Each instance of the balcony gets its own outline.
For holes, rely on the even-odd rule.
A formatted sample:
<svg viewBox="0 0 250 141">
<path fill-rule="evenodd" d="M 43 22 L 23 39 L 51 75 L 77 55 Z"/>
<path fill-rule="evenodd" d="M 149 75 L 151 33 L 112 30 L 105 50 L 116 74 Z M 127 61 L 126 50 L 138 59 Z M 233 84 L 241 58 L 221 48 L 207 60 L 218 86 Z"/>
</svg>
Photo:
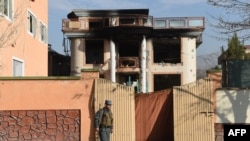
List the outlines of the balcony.
<svg viewBox="0 0 250 141">
<path fill-rule="evenodd" d="M 105 27 L 122 26 L 131 26 L 148 27 L 152 27 L 153 23 L 153 18 L 150 16 L 122 16 L 120 17 L 112 17 L 107 19 L 105 19 L 109 21 L 108 24 L 105 24 Z"/>
<path fill-rule="evenodd" d="M 62 22 L 62 30 L 65 31 L 71 31 L 71 32 L 75 31 L 79 31 L 88 30 L 88 25 L 87 20 L 71 19 L 63 19 Z"/>
<path fill-rule="evenodd" d="M 100 29 L 110 27 L 125 27 L 123 26 L 132 27 L 152 27 L 153 23 L 153 18 L 150 16 L 122 16 L 118 17 L 107 17 L 99 18 L 99 17 L 88 19 L 80 19 L 82 18 L 76 19 L 63 19 L 62 22 L 62 30 L 67 32 L 68 31 L 82 31 L 86 30 L 86 31 L 94 29 Z"/>
<path fill-rule="evenodd" d="M 139 58 L 137 57 L 119 57 L 119 68 L 139 68 Z"/>
<path fill-rule="evenodd" d="M 65 32 L 80 31 L 84 31 L 84 30 L 88 31 L 94 29 L 99 29 L 111 27 L 151 27 L 155 29 L 204 29 L 205 26 L 204 21 L 204 17 L 182 17 L 162 18 L 154 18 L 151 16 L 144 16 L 125 15 L 121 16 L 103 17 L 98 17 L 87 19 L 82 18 L 76 19 L 63 19 L 62 22 L 62 30 Z"/>
<path fill-rule="evenodd" d="M 171 18 L 154 18 L 153 23 L 153 28 L 156 29 L 175 29 L 173 28 L 180 29 L 184 28 L 188 29 L 199 28 L 204 28 L 205 26 L 204 21 L 204 17 L 173 17 Z"/>
</svg>

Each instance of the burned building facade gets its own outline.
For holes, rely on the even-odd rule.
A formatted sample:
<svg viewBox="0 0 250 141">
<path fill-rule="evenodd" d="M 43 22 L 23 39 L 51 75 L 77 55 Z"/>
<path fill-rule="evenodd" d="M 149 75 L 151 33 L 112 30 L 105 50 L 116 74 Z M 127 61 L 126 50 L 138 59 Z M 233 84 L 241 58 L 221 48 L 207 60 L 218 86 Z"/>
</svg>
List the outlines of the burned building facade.
<svg viewBox="0 0 250 141">
<path fill-rule="evenodd" d="M 100 73 L 100 77 L 110 80 L 117 83 L 135 86 L 137 92 L 149 92 L 161 90 L 196 81 L 196 49 L 202 42 L 202 33 L 204 29 L 204 17 L 182 17 L 156 18 L 149 15 L 149 9 L 129 9 L 107 10 L 80 10 L 74 10 L 68 14 L 68 19 L 62 19 L 62 30 L 65 37 L 68 41 L 68 47 L 70 51 L 71 59 L 71 75 L 76 76 L 80 74 L 82 69 L 97 69 Z"/>
</svg>

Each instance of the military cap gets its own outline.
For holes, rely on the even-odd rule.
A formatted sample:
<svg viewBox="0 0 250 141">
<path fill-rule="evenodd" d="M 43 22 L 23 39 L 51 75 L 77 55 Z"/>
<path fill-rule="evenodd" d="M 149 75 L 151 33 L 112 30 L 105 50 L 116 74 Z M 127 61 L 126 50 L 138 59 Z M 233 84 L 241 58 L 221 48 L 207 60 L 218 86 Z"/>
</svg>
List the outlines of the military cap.
<svg viewBox="0 0 250 141">
<path fill-rule="evenodd" d="M 108 105 L 112 105 L 112 104 L 111 100 L 105 100 L 105 104 Z"/>
</svg>

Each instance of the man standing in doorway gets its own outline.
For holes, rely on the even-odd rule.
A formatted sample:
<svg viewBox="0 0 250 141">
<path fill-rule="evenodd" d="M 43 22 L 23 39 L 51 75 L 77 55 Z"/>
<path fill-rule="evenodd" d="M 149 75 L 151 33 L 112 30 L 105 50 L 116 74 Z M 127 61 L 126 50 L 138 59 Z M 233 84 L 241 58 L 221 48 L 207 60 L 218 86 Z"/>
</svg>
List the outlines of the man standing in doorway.
<svg viewBox="0 0 250 141">
<path fill-rule="evenodd" d="M 95 114 L 94 124 L 96 132 L 99 133 L 100 141 L 110 141 L 110 133 L 114 132 L 113 131 L 113 116 L 111 111 L 111 107 L 112 103 L 110 100 L 105 100 L 105 106 L 101 109 Z"/>
</svg>

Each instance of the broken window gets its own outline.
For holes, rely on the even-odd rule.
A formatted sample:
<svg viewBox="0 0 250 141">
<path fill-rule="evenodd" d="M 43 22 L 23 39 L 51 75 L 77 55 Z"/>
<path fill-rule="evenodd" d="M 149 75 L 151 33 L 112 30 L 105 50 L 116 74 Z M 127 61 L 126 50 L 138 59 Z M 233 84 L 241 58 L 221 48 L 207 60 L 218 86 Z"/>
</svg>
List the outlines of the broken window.
<svg viewBox="0 0 250 141">
<path fill-rule="evenodd" d="M 137 23 L 137 19 L 130 17 L 132 18 L 126 17 L 128 18 L 120 18 L 119 22 L 121 26 L 122 25 L 136 25 Z"/>
<path fill-rule="evenodd" d="M 98 20 L 90 20 L 89 22 L 89 26 L 90 30 L 95 29 L 99 29 L 103 27 L 103 21 L 101 20 L 96 19 Z"/>
<path fill-rule="evenodd" d="M 154 63 L 180 63 L 181 61 L 181 55 L 180 53 L 181 47 L 179 39 L 169 39 L 163 38 L 165 39 L 154 39 L 153 44 Z"/>
<path fill-rule="evenodd" d="M 139 50 L 140 44 L 138 39 L 138 41 L 136 40 L 122 40 L 117 42 L 118 44 L 119 60 L 119 67 L 130 67 L 135 68 L 139 67 Z"/>
<path fill-rule="evenodd" d="M 179 74 L 158 74 L 154 75 L 154 91 L 156 91 L 172 88 L 174 86 L 180 86 L 181 84 L 181 75 Z"/>
<path fill-rule="evenodd" d="M 86 64 L 102 64 L 104 63 L 104 59 L 102 58 L 104 58 L 103 53 L 104 55 L 104 44 L 103 40 L 86 40 Z"/>
<path fill-rule="evenodd" d="M 119 73 L 118 77 L 119 79 L 119 83 L 129 86 L 135 85 L 137 83 L 139 76 L 139 74 L 137 73 Z"/>
<path fill-rule="evenodd" d="M 121 40 L 123 41 L 119 41 L 117 42 L 119 49 L 119 56 L 122 57 L 138 57 L 139 55 L 139 51 L 140 43 L 139 39 L 138 41 L 134 40 Z"/>
</svg>

